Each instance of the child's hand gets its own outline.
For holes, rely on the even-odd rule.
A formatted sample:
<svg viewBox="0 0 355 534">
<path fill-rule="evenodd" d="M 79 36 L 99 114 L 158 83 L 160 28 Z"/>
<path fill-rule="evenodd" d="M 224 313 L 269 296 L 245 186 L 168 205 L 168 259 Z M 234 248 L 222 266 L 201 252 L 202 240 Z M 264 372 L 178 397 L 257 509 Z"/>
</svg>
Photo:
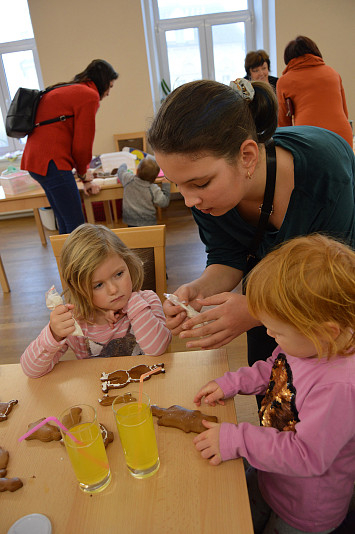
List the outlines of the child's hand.
<svg viewBox="0 0 355 534">
<path fill-rule="evenodd" d="M 120 318 L 124 315 L 121 310 L 115 312 L 112 310 L 108 310 L 103 313 L 104 317 L 108 323 L 111 329 L 112 328 L 113 329 L 115 324 L 117 323 Z"/>
<path fill-rule="evenodd" d="M 193 402 L 198 406 L 200 406 L 202 397 L 205 397 L 204 402 L 212 406 L 216 406 L 216 403 L 223 405 L 225 404 L 223 400 L 224 394 L 222 390 L 219 386 L 216 381 L 211 381 L 202 387 L 198 393 L 194 396 Z"/>
<path fill-rule="evenodd" d="M 58 342 L 62 340 L 74 332 L 75 328 L 75 321 L 71 310 L 75 307 L 71 304 L 57 306 L 50 314 L 50 329 L 54 338 Z"/>
<path fill-rule="evenodd" d="M 202 458 L 209 459 L 209 464 L 216 466 L 220 464 L 222 460 L 220 453 L 219 444 L 219 440 L 220 424 L 207 421 L 203 419 L 202 423 L 208 430 L 205 431 L 196 436 L 193 441 L 197 450 L 201 452 Z"/>
</svg>

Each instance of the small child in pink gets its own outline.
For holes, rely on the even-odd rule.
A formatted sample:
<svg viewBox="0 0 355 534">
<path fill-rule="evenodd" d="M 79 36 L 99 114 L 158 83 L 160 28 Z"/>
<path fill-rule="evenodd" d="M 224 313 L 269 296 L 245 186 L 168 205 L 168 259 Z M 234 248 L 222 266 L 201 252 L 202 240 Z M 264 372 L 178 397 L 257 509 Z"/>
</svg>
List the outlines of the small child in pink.
<svg viewBox="0 0 355 534">
<path fill-rule="evenodd" d="M 157 294 L 149 290 L 141 291 L 144 275 L 143 264 L 139 257 L 125 245 L 114 232 L 101 225 L 83 224 L 74 230 L 65 241 L 61 256 L 62 275 L 67 288 L 64 292 L 67 303 L 58 306 L 51 312 L 49 323 L 40 334 L 27 348 L 21 357 L 22 368 L 26 375 L 35 378 L 50 372 L 70 347 L 78 359 L 142 354 L 159 355 L 165 352 L 171 340 L 171 334 L 166 324 L 161 302 Z M 74 316 L 84 335 L 76 335 Z"/>
<path fill-rule="evenodd" d="M 266 256 L 251 272 L 248 278 L 247 297 L 249 311 L 266 326 L 268 334 L 279 344 L 269 359 L 257 362 L 251 367 L 243 367 L 206 384 L 195 396 L 194 401 L 199 407 L 204 396 L 204 402 L 213 406 L 238 394 L 265 394 L 259 413 L 261 427 L 247 423 L 233 424 L 203 422 L 207 430 L 194 439 L 197 450 L 214 466 L 223 461 L 244 457 L 250 465 L 246 473 L 255 534 L 327 534 L 334 531 L 346 517 L 354 489 L 355 473 L 355 251 L 336 241 L 317 234 L 291 240 Z"/>
</svg>

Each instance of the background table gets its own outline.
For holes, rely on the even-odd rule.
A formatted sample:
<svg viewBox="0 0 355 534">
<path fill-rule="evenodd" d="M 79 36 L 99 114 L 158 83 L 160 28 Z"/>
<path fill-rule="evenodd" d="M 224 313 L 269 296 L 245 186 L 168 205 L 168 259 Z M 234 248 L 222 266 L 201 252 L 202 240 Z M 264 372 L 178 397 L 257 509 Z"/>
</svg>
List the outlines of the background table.
<svg viewBox="0 0 355 534">
<path fill-rule="evenodd" d="M 7 477 L 20 477 L 25 485 L 15 493 L 5 492 L 1 494 L 0 530 L 3 534 L 18 518 L 31 513 L 44 513 L 51 520 L 54 534 L 110 534 L 114 532 L 129 534 L 208 534 L 231 531 L 235 534 L 253 534 L 243 464 L 241 459 L 224 463 L 215 468 L 200 456 L 192 442 L 194 436 L 173 428 L 158 427 L 154 417 L 161 465 L 159 470 L 153 477 L 143 480 L 135 480 L 126 468 L 111 408 L 98 405 L 98 399 L 101 395 L 100 372 L 129 368 L 140 363 L 165 363 L 166 373 L 154 376 L 144 383 L 144 390 L 151 398 L 151 402 L 163 407 L 178 404 L 190 409 L 194 408 L 192 400 L 195 393 L 205 382 L 224 373 L 228 369 L 226 349 L 167 354 L 159 357 L 141 357 L 101 358 L 79 361 L 64 361 L 58 364 L 50 374 L 38 379 L 28 379 L 17 364 L 0 366 L 0 401 L 18 400 L 7 420 L 0 423 L 0 445 L 10 452 Z M 18 438 L 27 431 L 28 424 L 51 415 L 58 416 L 62 410 L 77 403 L 87 403 L 97 407 L 98 420 L 114 432 L 114 441 L 107 448 L 113 479 L 109 487 L 100 494 L 89 496 L 80 491 L 64 448 L 59 442 L 26 441 L 19 443 Z M 235 422 L 234 400 L 228 400 L 225 406 L 204 407 L 203 412 L 217 415 L 220 421 Z M 118 391 L 123 393 L 135 388 L 129 386 Z"/>
</svg>

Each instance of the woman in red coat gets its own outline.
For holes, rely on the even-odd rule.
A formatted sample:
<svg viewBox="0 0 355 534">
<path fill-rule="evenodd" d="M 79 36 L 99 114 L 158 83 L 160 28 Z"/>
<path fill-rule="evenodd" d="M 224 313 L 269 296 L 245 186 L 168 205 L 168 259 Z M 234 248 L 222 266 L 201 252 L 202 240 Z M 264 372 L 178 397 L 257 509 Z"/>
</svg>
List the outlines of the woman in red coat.
<svg viewBox="0 0 355 534">
<path fill-rule="evenodd" d="M 86 177 L 86 170 L 92 158 L 92 149 L 95 132 L 95 117 L 101 100 L 108 95 L 118 75 L 111 65 L 103 60 L 93 60 L 85 70 L 75 76 L 73 80 L 64 85 L 60 83 L 42 97 L 37 110 L 36 122 L 44 121 L 62 115 L 70 116 L 66 120 L 37 127 L 28 137 L 21 163 L 21 168 L 29 171 L 30 175 L 39 182 L 45 192 L 56 218 L 60 234 L 69 233 L 85 221 L 82 209 L 81 199 L 72 170 L 75 167 L 78 176 L 84 184 L 84 192 L 88 194 L 98 192 Z"/>
<path fill-rule="evenodd" d="M 284 59 L 286 67 L 278 81 L 276 89 L 279 107 L 278 120 L 278 126 L 303 125 L 309 125 L 321 127 L 333 131 L 342 137 L 353 147 L 353 134 L 348 118 L 348 113 L 344 91 L 340 75 L 332 68 L 326 65 L 316 44 L 310 39 L 304 36 L 299 36 L 294 40 L 289 42 L 284 51 Z"/>
</svg>

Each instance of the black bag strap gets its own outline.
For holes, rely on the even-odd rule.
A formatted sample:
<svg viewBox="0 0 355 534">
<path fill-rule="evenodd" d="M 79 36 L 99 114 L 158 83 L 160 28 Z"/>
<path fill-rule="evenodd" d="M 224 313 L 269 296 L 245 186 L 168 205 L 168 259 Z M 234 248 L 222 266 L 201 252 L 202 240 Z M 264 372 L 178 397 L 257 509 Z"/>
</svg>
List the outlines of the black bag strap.
<svg viewBox="0 0 355 534">
<path fill-rule="evenodd" d="M 36 123 L 35 126 L 36 127 L 53 123 L 61 121 L 66 121 L 67 117 L 68 118 L 74 117 L 73 113 L 72 115 L 62 115 L 52 119 L 50 119 Z"/>
<path fill-rule="evenodd" d="M 273 211 L 273 202 L 276 178 L 276 154 L 274 141 L 272 138 L 265 144 L 266 154 L 266 160 L 267 170 L 263 204 L 260 207 L 260 215 L 257 228 L 251 245 L 249 248 L 248 258 L 255 255 L 260 244 L 266 229 L 270 215 Z"/>
<path fill-rule="evenodd" d="M 74 117 L 74 113 L 70 115 L 63 115 L 50 119 L 36 123 L 35 126 L 36 127 L 62 121 L 66 121 L 66 119 Z M 41 97 L 45 94 L 53 90 L 58 88 L 63 87 L 74 85 L 77 85 L 77 83 L 70 83 L 66 84 L 62 84 L 44 89 L 44 90 L 40 91 L 40 95 Z"/>
</svg>

